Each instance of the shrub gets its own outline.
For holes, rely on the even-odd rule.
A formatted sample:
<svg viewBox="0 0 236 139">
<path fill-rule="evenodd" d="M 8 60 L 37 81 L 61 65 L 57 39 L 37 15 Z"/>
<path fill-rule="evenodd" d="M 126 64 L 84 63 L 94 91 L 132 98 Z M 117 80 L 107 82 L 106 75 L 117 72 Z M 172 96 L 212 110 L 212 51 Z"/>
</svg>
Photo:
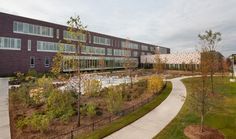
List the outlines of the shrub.
<svg viewBox="0 0 236 139">
<path fill-rule="evenodd" d="M 25 79 L 24 74 L 25 73 L 17 72 L 15 74 L 17 80 L 21 81 L 20 82 L 24 81 L 24 77 Z"/>
<path fill-rule="evenodd" d="M 95 116 L 96 114 L 96 106 L 93 104 L 88 104 L 87 107 L 87 112 L 86 110 L 87 115 L 91 118 Z"/>
<path fill-rule="evenodd" d="M 116 87 L 112 86 L 108 88 L 108 91 L 105 97 L 105 100 L 107 104 L 107 108 L 109 112 L 114 113 L 116 113 L 120 111 L 123 101 L 122 92 L 121 94 L 121 89 L 120 87 Z"/>
<path fill-rule="evenodd" d="M 33 84 L 31 83 L 27 83 L 29 84 L 22 84 L 19 88 L 13 89 L 11 89 L 10 94 L 10 95 L 12 102 L 16 103 L 25 107 L 32 105 L 35 103 L 33 99 L 30 97 L 29 93 L 29 89 L 32 88 Z"/>
<path fill-rule="evenodd" d="M 27 76 L 36 77 L 37 77 L 37 73 L 35 69 L 30 69 L 29 71 L 28 69 Z"/>
<path fill-rule="evenodd" d="M 100 91 L 102 87 L 101 81 L 95 80 L 88 80 L 84 81 L 84 90 L 85 94 L 86 94 L 93 97 L 98 96 L 100 95 Z"/>
<path fill-rule="evenodd" d="M 50 119 L 47 115 L 40 114 L 38 113 L 34 113 L 32 116 L 21 119 L 17 121 L 16 126 L 18 128 L 22 129 L 28 126 L 34 129 L 35 130 L 43 132 L 46 131 L 49 125 L 51 120 Z"/>
<path fill-rule="evenodd" d="M 63 93 L 57 90 L 53 90 L 53 92 L 51 92 L 47 100 L 47 114 L 49 114 L 51 118 L 59 118 L 64 121 L 66 121 L 72 116 L 75 114 L 75 111 L 73 107 L 73 103 L 75 102 L 75 99 L 70 92 L 65 92 Z"/>
<path fill-rule="evenodd" d="M 153 94 L 160 91 L 163 86 L 163 79 L 161 77 L 154 75 L 150 77 L 149 78 L 147 84 L 147 89 L 149 93 L 153 93 Z"/>
<path fill-rule="evenodd" d="M 38 79 L 37 81 L 37 85 L 38 87 L 42 87 L 44 89 L 49 90 L 47 89 L 52 89 L 53 85 L 52 80 L 51 78 L 47 77 L 44 75 L 43 77 Z"/>
</svg>

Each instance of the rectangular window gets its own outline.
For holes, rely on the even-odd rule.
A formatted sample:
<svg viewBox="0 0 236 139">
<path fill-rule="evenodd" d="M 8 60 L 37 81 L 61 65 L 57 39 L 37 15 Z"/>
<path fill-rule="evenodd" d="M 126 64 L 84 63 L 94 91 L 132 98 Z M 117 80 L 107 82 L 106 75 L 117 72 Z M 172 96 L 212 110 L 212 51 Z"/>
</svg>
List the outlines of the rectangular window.
<svg viewBox="0 0 236 139">
<path fill-rule="evenodd" d="M 28 51 L 31 51 L 31 40 L 28 40 Z"/>
<path fill-rule="evenodd" d="M 124 48 L 135 49 L 139 49 L 138 45 L 139 44 L 130 42 L 124 41 L 121 42 L 121 47 Z"/>
<path fill-rule="evenodd" d="M 59 39 L 59 29 L 57 29 L 56 32 L 56 38 Z"/>
<path fill-rule="evenodd" d="M 90 33 L 89 35 L 89 43 L 91 43 L 91 38 L 92 40 Z"/>
<path fill-rule="evenodd" d="M 21 50 L 21 39 L 14 38 L 4 37 L 0 37 L 0 49 L 15 50 Z"/>
<path fill-rule="evenodd" d="M 107 55 L 113 55 L 113 52 L 111 48 L 107 48 Z"/>
<path fill-rule="evenodd" d="M 50 58 L 46 56 L 45 59 L 44 63 L 45 67 L 49 67 L 50 65 Z"/>
<path fill-rule="evenodd" d="M 93 43 L 96 44 L 104 45 L 111 46 L 111 39 L 102 37 L 94 36 L 93 37 Z"/>
<path fill-rule="evenodd" d="M 138 57 L 138 52 L 137 51 L 133 51 L 133 57 Z"/>
<path fill-rule="evenodd" d="M 40 36 L 47 37 L 51 37 L 52 39 L 53 35 L 53 28 L 49 27 L 41 26 L 27 23 L 16 21 L 14 21 L 13 24 L 13 32 L 16 33 L 26 34 L 31 35 Z"/>
<path fill-rule="evenodd" d="M 41 41 L 37 41 L 37 51 L 50 52 L 56 52 L 61 51 L 67 53 L 74 53 L 76 52 L 75 45 L 70 44 L 58 43 L 51 42 Z"/>
<path fill-rule="evenodd" d="M 30 56 L 30 68 L 34 68 L 35 66 L 35 57 L 34 56 Z"/>
<path fill-rule="evenodd" d="M 146 51 L 150 50 L 148 49 L 149 47 L 145 45 L 141 45 L 141 49 L 145 51 Z"/>
</svg>

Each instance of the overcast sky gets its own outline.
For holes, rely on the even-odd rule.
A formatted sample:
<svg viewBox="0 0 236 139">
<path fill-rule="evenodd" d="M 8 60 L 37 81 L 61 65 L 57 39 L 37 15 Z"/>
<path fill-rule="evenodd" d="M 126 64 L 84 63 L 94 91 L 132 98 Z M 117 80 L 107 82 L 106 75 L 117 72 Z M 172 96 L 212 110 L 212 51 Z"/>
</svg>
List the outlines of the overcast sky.
<svg viewBox="0 0 236 139">
<path fill-rule="evenodd" d="M 124 38 L 128 37 L 131 39 L 152 44 L 156 44 L 171 48 L 171 52 L 182 51 L 194 51 L 199 42 L 197 35 L 208 29 L 212 29 L 213 31 L 222 33 L 222 41 L 217 49 L 220 51 L 226 56 L 236 52 L 236 0 L 0 0 L 0 12 L 4 12 L 56 23 L 65 25 L 70 16 L 77 15 L 81 17 L 83 23 L 88 26 L 88 30 L 116 36 Z"/>
</svg>

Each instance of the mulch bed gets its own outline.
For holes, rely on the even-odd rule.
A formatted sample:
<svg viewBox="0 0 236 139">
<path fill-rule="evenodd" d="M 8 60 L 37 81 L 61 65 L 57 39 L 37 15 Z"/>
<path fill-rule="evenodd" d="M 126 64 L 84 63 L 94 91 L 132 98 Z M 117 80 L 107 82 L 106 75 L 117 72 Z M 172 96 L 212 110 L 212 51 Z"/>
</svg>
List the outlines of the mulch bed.
<svg viewBox="0 0 236 139">
<path fill-rule="evenodd" d="M 187 126 L 184 130 L 185 137 L 186 136 L 190 139 L 223 139 L 225 138 L 223 134 L 223 133 L 220 132 L 216 129 L 211 128 L 206 126 L 204 126 L 203 131 L 204 132 L 201 132 L 201 128 L 200 125 L 191 125 Z"/>
</svg>

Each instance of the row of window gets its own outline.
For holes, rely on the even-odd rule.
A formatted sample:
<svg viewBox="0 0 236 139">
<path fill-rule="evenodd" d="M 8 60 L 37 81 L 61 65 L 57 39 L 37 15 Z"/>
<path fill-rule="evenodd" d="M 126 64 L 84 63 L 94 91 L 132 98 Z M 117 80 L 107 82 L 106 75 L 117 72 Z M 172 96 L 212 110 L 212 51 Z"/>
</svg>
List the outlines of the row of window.
<svg viewBox="0 0 236 139">
<path fill-rule="evenodd" d="M 118 68 L 122 68 L 124 63 L 125 58 L 109 57 L 96 57 L 82 56 L 78 59 L 80 59 L 80 64 L 81 70 L 97 69 L 101 69 Z M 67 71 L 76 70 L 77 68 L 73 66 L 73 65 L 75 58 L 68 56 L 66 57 L 64 57 L 63 67 L 63 71 Z M 132 60 L 137 64 L 135 65 L 137 68 L 138 64 L 138 60 L 139 59 L 135 58 L 130 59 Z"/>
<path fill-rule="evenodd" d="M 30 56 L 30 68 L 35 68 L 36 63 L 35 65 L 36 62 L 36 60 L 35 56 Z M 50 61 L 50 57 L 46 56 L 44 59 L 44 65 L 45 67 L 49 67 L 51 62 Z"/>
<path fill-rule="evenodd" d="M 40 36 L 49 37 L 53 38 L 53 28 L 51 27 L 42 26 L 18 21 L 14 21 L 13 24 L 13 32 L 15 33 L 19 33 L 33 35 Z M 76 34 L 71 33 L 68 31 L 64 30 L 63 33 L 63 38 L 66 40 L 72 40 L 77 41 L 86 42 L 86 34 Z M 112 46 L 112 40 L 108 38 L 96 36 L 93 36 L 93 43 L 96 44 L 104 45 L 108 46 Z M 121 47 L 124 48 L 135 49 L 139 49 L 139 45 L 136 43 L 126 41 L 122 41 L 121 43 Z M 141 45 L 141 50 L 149 51 L 149 47 L 145 45 Z M 59 29 L 56 29 L 56 38 L 59 39 Z M 150 47 L 150 51 L 155 51 L 155 49 L 154 47 Z M 91 35 L 89 35 L 89 43 L 91 43 Z"/>
<path fill-rule="evenodd" d="M 81 56 L 80 59 L 80 65 L 81 69 L 91 69 L 108 68 L 122 68 L 124 63 L 125 58 L 104 57 L 97 57 Z M 63 60 L 63 66 L 62 64 L 63 71 L 73 70 L 77 69 L 73 64 L 76 59 L 74 57 L 66 56 L 65 56 Z M 30 68 L 35 68 L 36 64 L 36 57 L 34 56 L 30 56 Z M 50 57 L 46 56 L 44 58 L 43 64 L 44 62 L 44 67 L 50 67 L 51 61 Z M 138 59 L 134 58 L 130 60 L 133 60 L 136 64 L 136 68 L 138 65 Z"/>
<path fill-rule="evenodd" d="M 0 49 L 16 50 L 21 50 L 21 39 L 14 38 L 4 37 L 0 37 Z"/>
<path fill-rule="evenodd" d="M 60 51 L 68 53 L 75 53 L 76 51 L 76 50 L 75 46 L 71 44 L 57 43 L 42 41 L 37 41 L 37 51 L 41 51 L 52 52 L 56 52 Z"/>
<path fill-rule="evenodd" d="M 48 37 L 53 37 L 53 28 L 49 27 L 41 26 L 27 23 L 16 21 L 14 21 L 13 24 L 13 32 L 17 33 L 21 33 L 25 34 L 34 35 Z"/>
<path fill-rule="evenodd" d="M 57 52 L 59 51 L 69 53 L 75 53 L 76 51 L 75 45 L 62 43 L 57 43 L 42 41 L 37 41 L 37 51 L 52 52 Z M 8 49 L 17 50 L 21 50 L 21 39 L 12 38 L 4 37 L 0 37 L 0 49 Z M 106 48 L 95 47 L 91 46 L 86 46 L 81 48 L 81 53 L 86 54 L 92 54 L 101 55 L 105 55 L 106 52 L 105 51 Z M 114 56 L 131 56 L 131 52 L 130 50 L 114 49 Z M 107 55 L 113 55 L 113 49 L 109 48 L 107 48 Z M 31 51 L 31 40 L 28 40 L 28 51 Z M 136 57 L 138 56 L 138 52 L 137 51 L 133 51 L 132 56 Z"/>
</svg>

